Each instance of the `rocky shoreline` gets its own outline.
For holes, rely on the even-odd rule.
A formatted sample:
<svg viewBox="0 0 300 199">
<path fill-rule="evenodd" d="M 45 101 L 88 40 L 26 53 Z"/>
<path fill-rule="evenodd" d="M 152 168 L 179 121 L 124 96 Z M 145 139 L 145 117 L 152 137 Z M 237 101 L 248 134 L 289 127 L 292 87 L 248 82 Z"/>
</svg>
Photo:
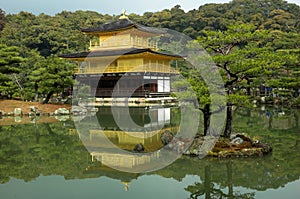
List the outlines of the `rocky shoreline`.
<svg viewBox="0 0 300 199">
<path fill-rule="evenodd" d="M 54 115 L 56 110 L 61 109 L 59 108 L 64 109 L 69 111 L 71 109 L 71 105 L 69 104 L 55 103 L 57 104 L 44 104 L 37 102 L 28 102 L 17 100 L 0 100 L 0 116 L 6 117 L 23 116 L 41 115 L 40 116 Z"/>
<path fill-rule="evenodd" d="M 42 109 L 42 110 L 36 106 L 29 106 L 25 108 L 14 108 L 12 111 L 6 112 L 0 109 L 0 117 L 11 117 L 30 116 L 54 116 L 73 115 L 83 115 L 89 112 L 96 112 L 98 111 L 97 108 L 93 108 L 87 109 L 79 106 L 65 107 L 59 107 L 59 105 L 54 108 L 54 109 L 46 111 Z"/>
<path fill-rule="evenodd" d="M 16 100 L 0 100 L 0 125 L 9 125 L 17 123 L 19 124 L 32 123 L 33 121 L 37 123 L 48 122 L 65 121 L 69 119 L 73 116 L 89 115 L 97 113 L 97 109 L 92 107 L 90 108 L 86 108 L 78 106 L 73 106 L 69 104 L 63 104 L 59 103 L 53 104 L 44 104 L 37 102 L 27 102 Z"/>
<path fill-rule="evenodd" d="M 258 140 L 254 140 L 247 136 L 243 134 L 234 134 L 229 138 L 209 136 L 199 136 L 195 138 L 189 146 L 186 146 L 186 141 L 182 139 L 174 137 L 168 132 L 164 132 L 161 136 L 161 140 L 164 145 L 168 147 L 169 150 L 177 151 L 177 152 L 187 156 L 202 157 L 209 156 L 207 157 L 226 158 L 253 157 L 260 157 L 268 154 L 272 152 L 272 147 L 268 144 L 262 142 Z"/>
</svg>

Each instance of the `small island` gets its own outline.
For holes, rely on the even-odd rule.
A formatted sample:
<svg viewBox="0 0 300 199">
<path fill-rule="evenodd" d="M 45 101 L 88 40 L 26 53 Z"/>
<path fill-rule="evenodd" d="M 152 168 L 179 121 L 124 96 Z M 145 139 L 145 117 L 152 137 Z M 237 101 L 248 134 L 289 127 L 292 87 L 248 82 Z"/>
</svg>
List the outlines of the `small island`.
<svg viewBox="0 0 300 199">
<path fill-rule="evenodd" d="M 260 141 L 251 139 L 243 134 L 234 134 L 229 138 L 220 137 L 212 136 L 198 136 L 191 140 L 182 139 L 175 137 L 170 131 L 166 131 L 161 134 L 160 138 L 163 144 L 167 149 L 181 153 L 188 156 L 194 157 L 198 157 L 202 158 L 206 156 L 210 157 L 223 158 L 235 158 L 256 157 L 260 157 L 264 155 L 268 154 L 272 152 L 272 147 L 267 143 L 263 143 Z"/>
</svg>

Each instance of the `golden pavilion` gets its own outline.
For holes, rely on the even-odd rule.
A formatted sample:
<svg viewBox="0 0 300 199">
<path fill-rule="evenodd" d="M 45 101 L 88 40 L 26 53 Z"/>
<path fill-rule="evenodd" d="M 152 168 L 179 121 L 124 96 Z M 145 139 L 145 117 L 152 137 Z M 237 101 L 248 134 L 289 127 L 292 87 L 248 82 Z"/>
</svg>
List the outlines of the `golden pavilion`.
<svg viewBox="0 0 300 199">
<path fill-rule="evenodd" d="M 89 51 L 62 55 L 61 57 L 77 62 L 78 66 L 75 73 L 77 79 L 81 84 L 90 85 L 91 95 L 99 99 L 110 98 L 114 97 L 119 98 L 136 98 L 141 99 L 154 98 L 158 99 L 170 98 L 171 88 L 171 76 L 177 73 L 175 69 L 171 68 L 171 61 L 181 59 L 181 56 L 158 51 L 158 45 L 157 38 L 166 33 L 163 29 L 148 27 L 139 24 L 132 21 L 124 14 L 117 20 L 109 23 L 103 24 L 95 28 L 82 29 L 82 32 L 91 37 Z"/>
</svg>

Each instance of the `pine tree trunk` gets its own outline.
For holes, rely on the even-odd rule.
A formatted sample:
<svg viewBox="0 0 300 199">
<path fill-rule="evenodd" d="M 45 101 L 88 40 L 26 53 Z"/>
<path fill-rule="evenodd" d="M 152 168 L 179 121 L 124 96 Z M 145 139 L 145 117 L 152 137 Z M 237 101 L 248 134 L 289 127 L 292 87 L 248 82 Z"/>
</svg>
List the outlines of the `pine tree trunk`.
<svg viewBox="0 0 300 199">
<path fill-rule="evenodd" d="M 204 133 L 203 133 L 205 137 L 207 135 L 210 125 L 210 119 L 211 115 L 210 110 L 210 105 L 208 104 L 206 105 L 205 106 L 203 111 L 204 117 Z"/>
<path fill-rule="evenodd" d="M 230 160 L 226 165 L 227 171 L 227 175 L 228 191 L 228 198 L 234 198 L 233 185 L 233 181 L 232 172 L 233 174 L 232 167 L 232 163 Z"/>
<path fill-rule="evenodd" d="M 50 99 L 54 93 L 54 91 L 50 91 L 46 97 L 46 98 L 43 102 L 44 104 L 48 103 Z"/>
<path fill-rule="evenodd" d="M 251 88 L 249 87 L 248 86 L 246 90 L 247 92 L 247 96 L 251 96 Z"/>
<path fill-rule="evenodd" d="M 230 138 L 230 137 L 232 130 L 232 105 L 227 105 L 226 121 L 226 124 L 224 132 L 224 137 L 229 138 Z"/>
<path fill-rule="evenodd" d="M 251 96 L 251 88 L 250 81 L 251 80 L 247 79 L 247 86 L 246 91 L 248 96 Z"/>
<path fill-rule="evenodd" d="M 38 100 L 38 84 L 39 83 L 35 82 L 35 86 L 33 87 L 35 87 L 35 91 L 34 100 L 36 103 Z"/>
<path fill-rule="evenodd" d="M 204 181 L 205 195 L 205 199 L 211 199 L 212 186 L 211 177 L 212 172 L 211 174 L 211 172 L 210 165 L 209 165 L 205 167 L 205 177 Z"/>
</svg>

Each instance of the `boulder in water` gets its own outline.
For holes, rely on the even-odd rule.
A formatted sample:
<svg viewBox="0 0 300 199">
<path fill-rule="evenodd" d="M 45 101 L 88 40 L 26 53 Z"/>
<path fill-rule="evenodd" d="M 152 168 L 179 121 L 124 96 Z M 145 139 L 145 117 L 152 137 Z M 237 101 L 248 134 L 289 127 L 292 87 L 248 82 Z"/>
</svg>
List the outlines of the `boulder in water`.
<svg viewBox="0 0 300 199">
<path fill-rule="evenodd" d="M 70 114 L 69 110 L 68 110 L 65 108 L 61 108 L 57 109 L 54 113 L 56 115 L 66 115 Z"/>
<path fill-rule="evenodd" d="M 136 152 L 144 152 L 145 149 L 142 143 L 140 143 L 136 145 L 135 146 L 133 150 Z"/>
<path fill-rule="evenodd" d="M 169 144 L 172 140 L 174 136 L 169 130 L 167 130 L 161 134 L 160 138 L 162 142 L 163 145 L 165 145 Z"/>
</svg>

